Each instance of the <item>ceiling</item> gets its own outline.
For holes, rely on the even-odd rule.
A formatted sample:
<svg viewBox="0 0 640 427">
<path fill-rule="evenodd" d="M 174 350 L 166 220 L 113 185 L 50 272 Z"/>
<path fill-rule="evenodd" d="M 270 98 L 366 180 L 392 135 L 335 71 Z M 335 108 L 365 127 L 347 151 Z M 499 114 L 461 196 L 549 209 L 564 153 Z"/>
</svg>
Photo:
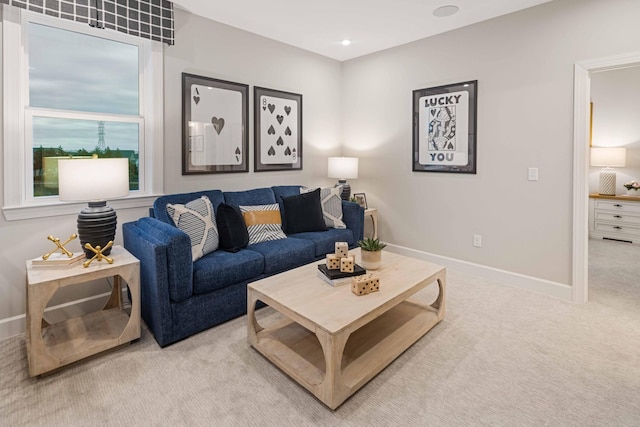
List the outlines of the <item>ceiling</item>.
<svg viewBox="0 0 640 427">
<path fill-rule="evenodd" d="M 321 1 L 299 0 L 172 0 L 178 8 L 244 30 L 341 61 L 350 59 L 400 45 L 547 2 L 551 0 L 325 0 Z M 449 17 L 434 17 L 433 12 L 437 7 L 453 4 L 459 8 L 458 12 Z M 340 44 L 344 38 L 352 41 L 348 47 Z"/>
</svg>

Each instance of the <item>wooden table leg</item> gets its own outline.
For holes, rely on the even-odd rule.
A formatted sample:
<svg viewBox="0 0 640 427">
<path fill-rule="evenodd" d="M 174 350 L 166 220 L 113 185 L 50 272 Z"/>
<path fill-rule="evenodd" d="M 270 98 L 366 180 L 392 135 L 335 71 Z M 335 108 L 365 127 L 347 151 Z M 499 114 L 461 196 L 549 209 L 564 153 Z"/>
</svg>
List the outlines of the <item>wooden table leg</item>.
<svg viewBox="0 0 640 427">
<path fill-rule="evenodd" d="M 316 333 L 323 350 L 325 361 L 325 377 L 319 387 L 319 398 L 328 406 L 332 409 L 336 409 L 350 394 L 350 390 L 344 385 L 342 377 L 342 360 L 345 347 L 350 334 L 346 331 L 333 335 L 321 329 L 317 329 Z"/>
</svg>

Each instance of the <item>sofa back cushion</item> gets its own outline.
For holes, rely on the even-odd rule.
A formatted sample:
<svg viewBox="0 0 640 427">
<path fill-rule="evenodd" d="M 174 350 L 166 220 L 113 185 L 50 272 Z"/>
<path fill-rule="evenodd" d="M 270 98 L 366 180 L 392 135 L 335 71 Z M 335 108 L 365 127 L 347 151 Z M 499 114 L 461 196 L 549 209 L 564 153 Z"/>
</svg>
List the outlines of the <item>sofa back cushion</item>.
<svg viewBox="0 0 640 427">
<path fill-rule="evenodd" d="M 232 192 L 224 192 L 223 194 L 225 203 L 238 206 L 265 205 L 277 203 L 273 190 L 269 188 L 260 188 L 251 190 Z"/>
<path fill-rule="evenodd" d="M 203 191 L 187 193 L 173 194 L 162 196 L 155 200 L 153 207 L 153 217 L 154 217 L 161 221 L 171 225 L 176 225 L 167 212 L 167 204 L 185 204 L 202 196 L 206 196 L 210 201 L 214 209 L 215 210 L 220 203 L 224 202 L 224 198 L 223 193 L 219 190 L 211 190 L 209 191 Z"/>
</svg>

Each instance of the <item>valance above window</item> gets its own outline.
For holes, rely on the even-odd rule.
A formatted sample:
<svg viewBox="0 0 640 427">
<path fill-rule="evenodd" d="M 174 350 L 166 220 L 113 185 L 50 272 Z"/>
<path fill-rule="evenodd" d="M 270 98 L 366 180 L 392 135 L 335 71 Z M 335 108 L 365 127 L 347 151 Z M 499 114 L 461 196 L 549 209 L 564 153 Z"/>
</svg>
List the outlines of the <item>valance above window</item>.
<svg viewBox="0 0 640 427">
<path fill-rule="evenodd" d="M 108 28 L 134 36 L 163 42 L 170 45 L 174 45 L 174 27 L 173 2 L 166 0 L 0 0 L 2 3 L 50 16 L 86 23 L 97 28 Z"/>
</svg>

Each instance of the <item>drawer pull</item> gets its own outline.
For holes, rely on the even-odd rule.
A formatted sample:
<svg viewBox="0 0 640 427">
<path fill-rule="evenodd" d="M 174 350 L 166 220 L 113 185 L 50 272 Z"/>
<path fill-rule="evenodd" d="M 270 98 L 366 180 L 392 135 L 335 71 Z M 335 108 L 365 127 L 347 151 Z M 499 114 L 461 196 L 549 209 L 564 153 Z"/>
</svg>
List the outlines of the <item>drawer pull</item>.
<svg viewBox="0 0 640 427">
<path fill-rule="evenodd" d="M 614 215 L 614 218 L 618 218 L 618 219 L 623 217 L 619 216 L 621 215 Z"/>
<path fill-rule="evenodd" d="M 615 204 L 612 206 L 617 207 L 622 207 L 622 205 L 620 204 Z"/>
<path fill-rule="evenodd" d="M 613 226 L 614 230 L 615 229 L 621 230 L 623 228 L 619 226 Z"/>
</svg>

